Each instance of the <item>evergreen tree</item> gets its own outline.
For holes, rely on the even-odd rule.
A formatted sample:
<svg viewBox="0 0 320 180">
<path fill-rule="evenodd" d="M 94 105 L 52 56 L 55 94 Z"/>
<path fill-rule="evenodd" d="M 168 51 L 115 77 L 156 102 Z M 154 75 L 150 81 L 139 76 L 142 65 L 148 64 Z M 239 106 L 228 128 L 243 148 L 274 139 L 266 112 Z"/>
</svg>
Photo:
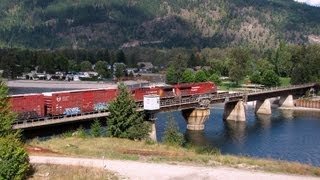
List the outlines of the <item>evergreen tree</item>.
<svg viewBox="0 0 320 180">
<path fill-rule="evenodd" d="M 190 56 L 189 60 L 188 61 L 187 65 L 189 68 L 193 68 L 198 65 L 196 64 L 198 63 L 195 55 L 194 54 L 193 52 Z"/>
<path fill-rule="evenodd" d="M 29 161 L 27 152 L 24 149 L 23 145 L 19 140 L 19 139 L 14 136 L 10 135 L 9 135 L 5 137 L 0 136 L 0 179 L 8 180 L 11 179 L 25 179 L 30 166 L 28 161 Z"/>
<path fill-rule="evenodd" d="M 112 102 L 108 108 L 111 115 L 107 119 L 107 126 L 108 134 L 112 137 L 126 138 L 133 139 L 141 139 L 145 138 L 148 134 L 149 130 L 149 125 L 144 121 L 144 117 L 142 113 L 136 111 L 136 104 L 131 96 L 131 94 L 128 90 L 124 83 L 120 83 L 118 87 L 118 95 L 116 99 Z"/>
<path fill-rule="evenodd" d="M 194 77 L 195 79 L 194 74 L 193 70 L 189 69 L 187 69 L 183 72 L 182 77 L 182 83 L 190 83 L 194 82 Z"/>
<path fill-rule="evenodd" d="M 23 145 L 20 140 L 20 132 L 12 130 L 12 123 L 14 122 L 15 116 L 10 110 L 10 105 L 7 96 L 8 89 L 3 81 L 0 84 L 0 179 L 25 179 L 29 168 L 28 156 L 26 152 L 23 147 Z"/>
<path fill-rule="evenodd" d="M 126 63 L 126 57 L 123 51 L 121 49 L 118 53 L 117 51 L 116 60 L 116 62 L 121 63 Z"/>
<path fill-rule="evenodd" d="M 177 80 L 174 67 L 172 66 L 174 65 L 170 65 L 167 69 L 166 74 L 166 83 L 169 84 L 177 84 Z"/>
<path fill-rule="evenodd" d="M 97 137 L 101 136 L 101 125 L 98 119 L 96 119 L 92 125 L 91 123 L 91 134 L 93 137 Z"/>
<path fill-rule="evenodd" d="M 16 116 L 10 110 L 10 105 L 7 97 L 8 91 L 8 89 L 4 82 L 2 81 L 0 84 L 0 137 L 4 137 L 8 135 L 13 134 L 14 132 L 12 128 L 12 125 Z"/>
</svg>

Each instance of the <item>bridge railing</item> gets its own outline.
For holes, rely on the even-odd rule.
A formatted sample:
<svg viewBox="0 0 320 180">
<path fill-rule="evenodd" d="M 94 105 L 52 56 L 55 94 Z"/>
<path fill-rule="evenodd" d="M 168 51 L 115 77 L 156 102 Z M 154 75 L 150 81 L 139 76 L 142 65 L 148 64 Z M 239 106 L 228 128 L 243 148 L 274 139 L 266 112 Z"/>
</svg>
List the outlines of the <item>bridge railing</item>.
<svg viewBox="0 0 320 180">
<path fill-rule="evenodd" d="M 247 92 L 248 94 L 253 93 L 269 92 L 272 92 L 282 90 L 287 90 L 299 88 L 306 87 L 310 87 L 315 86 L 315 83 L 309 83 L 305 84 L 295 85 L 285 86 L 273 87 L 261 89 L 250 90 L 252 91 Z"/>
</svg>

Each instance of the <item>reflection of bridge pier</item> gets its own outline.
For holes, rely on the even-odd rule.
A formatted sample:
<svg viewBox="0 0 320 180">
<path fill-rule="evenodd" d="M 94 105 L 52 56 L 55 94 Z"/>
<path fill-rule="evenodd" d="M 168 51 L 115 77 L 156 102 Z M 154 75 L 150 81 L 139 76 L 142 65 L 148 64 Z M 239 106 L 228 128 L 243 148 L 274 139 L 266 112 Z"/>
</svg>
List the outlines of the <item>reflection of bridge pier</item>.
<svg viewBox="0 0 320 180">
<path fill-rule="evenodd" d="M 243 142 L 243 141 L 246 137 L 246 123 L 242 121 L 226 121 L 225 123 L 226 129 L 227 134 L 235 141 L 239 142 Z"/>
</svg>

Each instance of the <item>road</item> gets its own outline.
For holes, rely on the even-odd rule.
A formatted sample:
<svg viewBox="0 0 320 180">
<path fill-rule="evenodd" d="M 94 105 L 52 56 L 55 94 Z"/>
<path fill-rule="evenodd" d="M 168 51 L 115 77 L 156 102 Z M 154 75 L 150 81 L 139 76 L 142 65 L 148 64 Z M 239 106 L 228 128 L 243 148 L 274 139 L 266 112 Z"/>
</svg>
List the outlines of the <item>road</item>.
<svg viewBox="0 0 320 180">
<path fill-rule="evenodd" d="M 203 167 L 199 166 L 177 165 L 167 164 L 161 163 L 152 163 L 131 161 L 119 160 L 93 159 L 79 158 L 59 157 L 37 156 L 30 156 L 30 163 L 50 164 L 54 164 L 69 165 L 102 168 L 118 173 L 119 176 L 125 179 L 158 180 L 170 180 L 168 179 L 183 180 L 187 179 L 190 180 L 197 180 L 201 179 L 208 180 L 233 180 L 237 179 L 254 180 L 301 180 L 313 180 L 320 179 L 315 177 L 301 176 L 297 176 L 282 174 L 275 174 L 264 172 L 250 170 L 246 170 L 224 167 Z"/>
</svg>

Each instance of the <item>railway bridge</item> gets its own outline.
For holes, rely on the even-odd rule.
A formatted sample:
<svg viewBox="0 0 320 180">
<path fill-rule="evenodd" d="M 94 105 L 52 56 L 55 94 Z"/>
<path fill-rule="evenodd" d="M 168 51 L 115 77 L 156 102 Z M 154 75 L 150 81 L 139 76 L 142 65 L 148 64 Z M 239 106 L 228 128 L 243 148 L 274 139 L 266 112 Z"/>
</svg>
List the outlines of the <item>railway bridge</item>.
<svg viewBox="0 0 320 180">
<path fill-rule="evenodd" d="M 207 120 L 210 114 L 210 104 L 224 103 L 224 114 L 223 119 L 230 121 L 246 121 L 245 106 L 247 102 L 256 101 L 256 114 L 271 114 L 271 105 L 270 98 L 279 97 L 279 107 L 294 107 L 294 98 L 298 98 L 304 95 L 310 90 L 319 91 L 319 84 L 311 83 L 313 84 L 293 85 L 295 86 L 273 88 L 260 90 L 256 90 L 238 93 L 218 93 L 214 95 L 201 95 L 201 94 L 183 97 L 161 98 L 160 101 L 160 109 L 153 111 L 146 111 L 148 119 L 154 122 L 154 115 L 159 112 L 182 110 L 181 111 L 187 122 L 187 128 L 190 130 L 203 130 L 205 121 Z M 103 111 L 67 116 L 54 117 L 50 118 L 30 119 L 18 121 L 13 125 L 14 129 L 20 129 L 41 128 L 42 126 L 46 126 L 71 122 L 89 120 L 108 116 L 110 112 L 106 111 Z M 137 102 L 137 111 L 144 111 L 143 102 Z M 153 135 L 155 135 L 155 122 L 153 124 Z"/>
</svg>

